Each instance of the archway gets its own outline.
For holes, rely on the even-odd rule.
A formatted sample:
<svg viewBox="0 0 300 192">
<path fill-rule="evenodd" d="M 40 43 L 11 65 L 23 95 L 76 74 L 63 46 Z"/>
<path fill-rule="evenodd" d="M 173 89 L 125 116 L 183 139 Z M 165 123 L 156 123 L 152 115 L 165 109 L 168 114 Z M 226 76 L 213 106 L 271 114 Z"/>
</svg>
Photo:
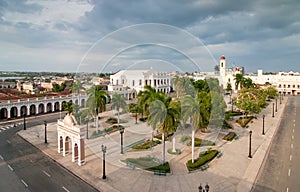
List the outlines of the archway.
<svg viewBox="0 0 300 192">
<path fill-rule="evenodd" d="M 46 108 L 47 113 L 51 113 L 52 111 L 52 104 L 51 103 L 47 103 L 47 107 L 46 105 L 47 110 Z"/>
<path fill-rule="evenodd" d="M 35 115 L 36 113 L 36 106 L 34 104 L 30 106 L 30 115 Z"/>
<path fill-rule="evenodd" d="M 65 147 L 65 154 L 68 154 L 69 153 L 69 149 L 70 147 L 71 141 L 70 137 L 67 136 L 65 139 L 65 145 L 64 143 Z"/>
<path fill-rule="evenodd" d="M 81 107 L 85 107 L 85 99 L 81 99 Z"/>
<path fill-rule="evenodd" d="M 1 120 L 9 118 L 8 117 L 8 112 L 6 108 L 1 108 L 0 113 L 0 118 Z"/>
<path fill-rule="evenodd" d="M 10 111 L 10 117 L 12 118 L 16 118 L 18 113 L 16 112 L 18 112 L 17 107 L 12 107 Z"/>
<path fill-rule="evenodd" d="M 59 153 L 63 151 L 63 138 L 61 135 L 59 138 Z"/>
<path fill-rule="evenodd" d="M 25 106 L 21 106 L 20 110 L 21 114 L 21 116 L 26 115 L 27 115 L 27 107 Z"/>
<path fill-rule="evenodd" d="M 59 103 L 60 102 L 55 102 L 54 107 L 54 111 L 57 112 L 58 112 L 60 108 Z"/>
<path fill-rule="evenodd" d="M 42 103 L 40 104 L 39 104 L 38 108 L 38 112 L 39 114 L 43 114 L 44 112 L 44 104 Z"/>
<path fill-rule="evenodd" d="M 75 103 L 77 106 L 78 104 L 78 100 L 76 98 Z"/>
<path fill-rule="evenodd" d="M 78 146 L 76 142 L 74 145 L 74 157 L 73 161 L 76 161 L 78 158 Z"/>
</svg>

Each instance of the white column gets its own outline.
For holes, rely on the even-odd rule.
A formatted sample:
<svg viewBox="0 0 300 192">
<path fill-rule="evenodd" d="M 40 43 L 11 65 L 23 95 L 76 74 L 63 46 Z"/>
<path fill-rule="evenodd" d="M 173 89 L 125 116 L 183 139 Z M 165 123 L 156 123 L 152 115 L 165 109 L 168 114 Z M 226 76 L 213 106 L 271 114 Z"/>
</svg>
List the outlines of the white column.
<svg viewBox="0 0 300 192">
<path fill-rule="evenodd" d="M 73 140 L 72 145 L 72 162 L 75 162 L 75 153 L 74 149 L 75 145 L 75 142 Z"/>
</svg>

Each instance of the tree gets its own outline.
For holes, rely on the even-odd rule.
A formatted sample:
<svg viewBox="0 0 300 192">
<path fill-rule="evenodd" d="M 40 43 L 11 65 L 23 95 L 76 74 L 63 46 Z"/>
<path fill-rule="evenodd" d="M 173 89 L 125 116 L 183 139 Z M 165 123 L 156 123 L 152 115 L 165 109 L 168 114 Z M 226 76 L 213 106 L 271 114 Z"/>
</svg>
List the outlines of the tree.
<svg viewBox="0 0 300 192">
<path fill-rule="evenodd" d="M 99 112 L 105 111 L 106 104 L 109 97 L 105 90 L 102 90 L 101 87 L 93 85 L 91 88 L 86 91 L 89 95 L 89 98 L 88 98 L 86 103 L 88 107 L 93 114 L 93 115 L 95 118 L 96 131 L 98 134 L 98 116 Z"/>
<path fill-rule="evenodd" d="M 159 99 L 152 102 L 151 103 L 149 107 L 149 116 L 147 120 L 148 126 L 149 124 L 152 128 L 156 128 L 161 132 L 162 136 L 162 141 L 163 145 L 162 150 L 162 164 L 166 163 L 165 162 L 165 137 L 169 134 L 167 133 L 173 132 L 175 131 L 179 123 L 179 117 L 180 115 L 178 107 L 179 106 L 177 102 L 176 101 L 172 101 L 172 98 L 162 94 L 161 93 Z"/>
<path fill-rule="evenodd" d="M 184 97 L 182 101 L 181 107 L 183 122 L 185 123 L 190 119 L 192 126 L 192 163 L 194 163 L 194 155 L 195 131 L 198 129 L 200 120 L 201 120 L 200 112 L 200 108 L 198 103 L 198 99 L 193 97 L 189 95 L 188 95 Z"/>
<path fill-rule="evenodd" d="M 53 86 L 52 91 L 55 92 L 59 92 L 64 91 L 66 87 L 66 83 L 63 83 L 60 85 L 54 82 L 53 84 L 52 82 L 52 88 Z"/>
<path fill-rule="evenodd" d="M 142 108 L 142 119 L 144 114 L 144 113 L 148 113 L 148 109 L 151 102 L 155 100 L 157 98 L 158 94 L 155 89 L 148 85 L 147 85 L 143 88 L 146 90 L 139 92 L 138 97 L 138 105 L 141 110 Z"/>
<path fill-rule="evenodd" d="M 243 75 L 241 74 L 236 74 L 236 77 L 234 78 L 236 87 L 237 90 L 239 85 L 242 89 L 244 84 L 245 79 Z"/>
<path fill-rule="evenodd" d="M 117 110 L 118 114 L 118 127 L 119 129 L 120 115 L 120 109 L 125 109 L 125 108 L 127 104 L 123 95 L 119 94 L 117 94 L 115 93 L 112 98 L 112 106 L 111 106 L 112 108 Z"/>
<path fill-rule="evenodd" d="M 79 80 L 77 80 L 73 83 L 72 84 L 72 92 L 75 93 L 79 94 L 80 90 L 84 90 L 84 88 L 82 84 Z"/>
<path fill-rule="evenodd" d="M 72 102 L 73 101 L 69 101 L 67 102 L 63 102 L 62 105 L 62 109 L 63 111 L 67 111 L 68 113 L 69 114 L 73 112 L 74 106 Z"/>
</svg>

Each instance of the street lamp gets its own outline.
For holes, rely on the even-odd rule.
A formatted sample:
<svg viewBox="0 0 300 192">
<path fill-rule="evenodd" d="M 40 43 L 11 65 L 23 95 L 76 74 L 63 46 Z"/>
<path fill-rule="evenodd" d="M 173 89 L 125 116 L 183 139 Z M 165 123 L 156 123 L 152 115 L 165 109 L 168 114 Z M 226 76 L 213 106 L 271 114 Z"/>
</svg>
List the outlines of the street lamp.
<svg viewBox="0 0 300 192">
<path fill-rule="evenodd" d="M 251 151 L 251 142 L 252 130 L 250 130 L 249 133 L 249 153 L 248 157 L 251 158 L 252 158 Z"/>
<path fill-rule="evenodd" d="M 44 121 L 45 131 L 44 129 L 45 133 L 45 141 L 43 142 L 47 143 L 47 123 L 48 122 Z"/>
<path fill-rule="evenodd" d="M 272 116 L 274 119 L 274 101 L 273 104 Z"/>
<path fill-rule="evenodd" d="M 123 127 L 119 129 L 120 133 L 121 141 L 121 154 L 125 154 L 123 152 L 123 138 L 124 128 Z"/>
<path fill-rule="evenodd" d="M 276 105 L 275 112 L 277 112 L 277 98 L 275 99 L 276 101 Z"/>
<path fill-rule="evenodd" d="M 137 117 L 138 119 L 137 115 L 138 107 L 136 103 L 135 112 L 135 120 L 136 122 L 135 123 L 137 124 Z"/>
<path fill-rule="evenodd" d="M 105 155 L 107 148 L 106 146 L 102 144 L 101 147 L 103 154 L 103 164 L 102 162 L 103 168 L 103 174 L 102 179 L 106 179 L 105 170 Z"/>
<path fill-rule="evenodd" d="M 265 115 L 261 116 L 263 117 L 263 122 L 262 135 L 265 135 L 264 127 L 264 123 Z"/>
</svg>

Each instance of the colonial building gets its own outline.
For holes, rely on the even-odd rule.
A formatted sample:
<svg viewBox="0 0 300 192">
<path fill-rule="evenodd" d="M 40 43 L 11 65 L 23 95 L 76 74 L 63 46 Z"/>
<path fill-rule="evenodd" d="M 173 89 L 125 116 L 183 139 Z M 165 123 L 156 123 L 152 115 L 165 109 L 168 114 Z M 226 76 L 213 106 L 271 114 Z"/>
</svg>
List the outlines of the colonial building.
<svg viewBox="0 0 300 192">
<path fill-rule="evenodd" d="M 254 83 L 262 85 L 263 84 L 269 83 L 275 86 L 280 94 L 296 95 L 300 95 L 300 74 L 297 72 L 280 72 L 276 74 L 263 74 L 263 70 L 258 70 L 258 71 L 257 75 L 245 76 L 251 78 Z"/>
<path fill-rule="evenodd" d="M 236 91 L 240 88 L 236 86 L 235 79 L 236 74 L 243 74 L 244 72 L 244 71 L 243 67 L 238 67 L 226 68 L 226 59 L 224 55 L 222 55 L 220 59 L 219 69 L 220 77 L 219 75 L 219 80 L 220 84 L 223 89 L 226 89 L 228 85 L 230 85 L 233 91 Z"/>
<path fill-rule="evenodd" d="M 113 75 L 110 76 L 110 83 L 108 86 L 108 91 L 111 93 L 119 93 L 124 94 L 124 95 L 127 99 L 134 98 L 136 97 L 137 93 L 144 90 L 144 85 L 148 85 L 156 89 L 157 92 L 161 92 L 168 93 L 171 91 L 171 75 L 168 73 L 164 73 L 158 72 L 152 69 L 148 69 L 150 70 L 122 70 Z"/>
</svg>

